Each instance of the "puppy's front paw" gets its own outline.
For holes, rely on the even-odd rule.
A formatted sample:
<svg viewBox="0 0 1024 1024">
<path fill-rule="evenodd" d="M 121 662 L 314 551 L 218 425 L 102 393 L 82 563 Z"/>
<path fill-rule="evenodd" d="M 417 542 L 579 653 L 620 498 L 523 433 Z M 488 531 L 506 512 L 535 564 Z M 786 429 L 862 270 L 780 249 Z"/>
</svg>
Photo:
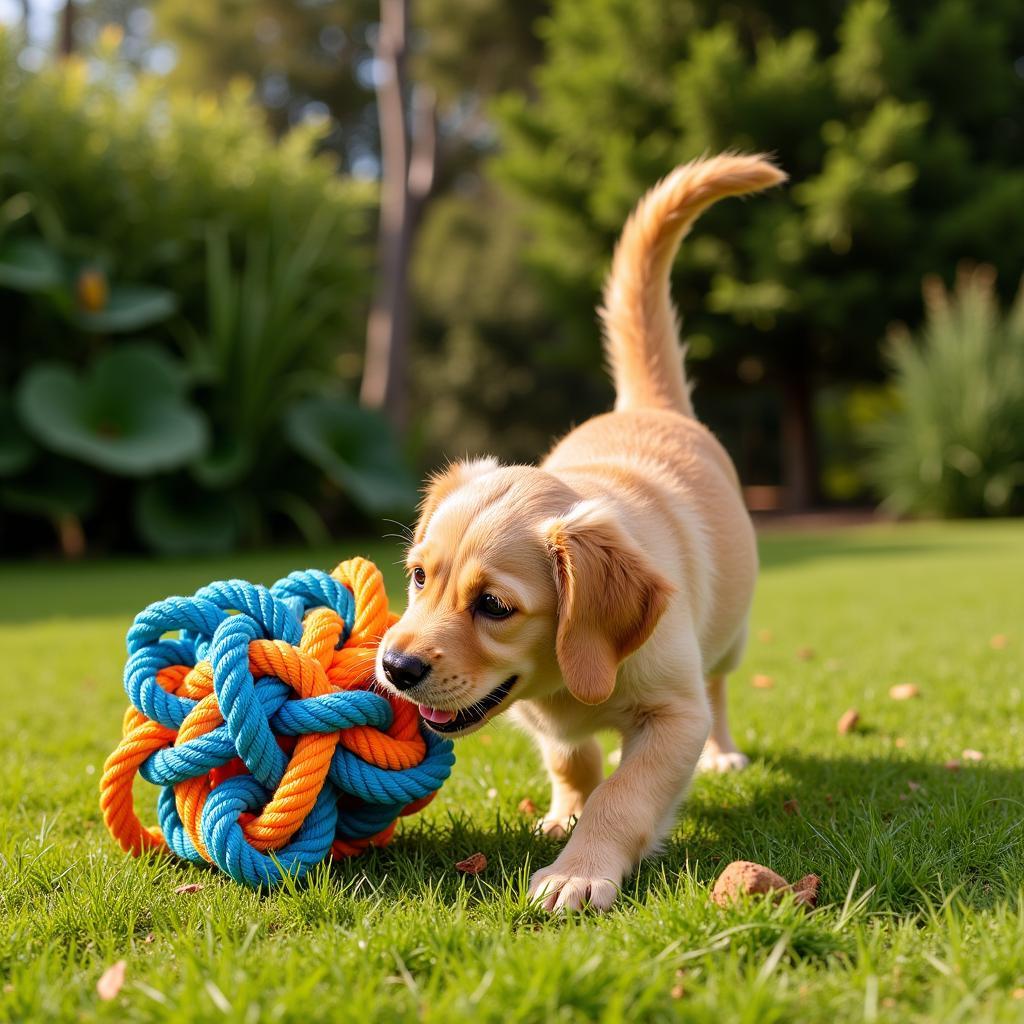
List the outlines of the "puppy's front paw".
<svg viewBox="0 0 1024 1024">
<path fill-rule="evenodd" d="M 529 895 L 548 911 L 579 910 L 586 906 L 603 911 L 608 910 L 614 902 L 617 895 L 622 873 L 616 869 L 605 870 L 570 859 L 565 861 L 560 857 L 552 865 L 535 873 L 530 882 Z"/>
<path fill-rule="evenodd" d="M 740 751 L 725 751 L 705 749 L 700 758 L 697 765 L 697 771 L 704 773 L 727 773 L 741 771 L 749 765 L 749 758 Z"/>
<path fill-rule="evenodd" d="M 562 816 L 553 816 L 549 814 L 540 821 L 537 826 L 538 831 L 543 834 L 555 839 L 563 839 L 567 837 L 575 824 L 577 819 L 576 815 Z"/>
</svg>

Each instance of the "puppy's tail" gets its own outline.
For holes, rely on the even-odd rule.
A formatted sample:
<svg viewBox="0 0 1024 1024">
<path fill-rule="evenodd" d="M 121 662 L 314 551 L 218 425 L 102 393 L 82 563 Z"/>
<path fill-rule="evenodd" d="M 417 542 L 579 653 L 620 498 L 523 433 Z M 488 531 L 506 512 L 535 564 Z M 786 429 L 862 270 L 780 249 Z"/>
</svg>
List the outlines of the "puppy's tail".
<svg viewBox="0 0 1024 1024">
<path fill-rule="evenodd" d="M 670 269 L 679 244 L 696 218 L 710 205 L 722 198 L 760 190 L 783 182 L 787 176 L 763 156 L 722 155 L 680 166 L 656 185 L 641 199 L 625 226 L 617 246 L 600 309 L 606 353 L 617 392 L 616 409 L 651 408 L 674 409 L 692 417 L 693 411 L 683 368 L 678 318 L 670 297 Z"/>
</svg>

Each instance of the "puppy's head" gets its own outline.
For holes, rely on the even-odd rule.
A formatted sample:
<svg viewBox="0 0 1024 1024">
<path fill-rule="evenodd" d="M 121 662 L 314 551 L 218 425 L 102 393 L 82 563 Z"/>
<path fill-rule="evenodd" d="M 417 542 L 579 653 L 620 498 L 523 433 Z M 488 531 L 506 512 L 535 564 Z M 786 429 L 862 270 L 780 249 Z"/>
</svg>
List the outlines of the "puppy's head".
<svg viewBox="0 0 1024 1024">
<path fill-rule="evenodd" d="M 489 459 L 457 464 L 431 480 L 407 559 L 409 598 L 406 612 L 384 637 L 377 654 L 378 682 L 419 705 L 420 712 L 432 730 L 449 735 L 466 735 L 522 697 L 546 695 L 564 684 L 576 699 L 593 705 L 611 696 L 619 663 L 648 639 L 664 609 L 672 589 L 615 521 L 611 510 L 598 501 L 579 501 L 578 495 L 549 473 L 530 467 L 502 467 Z"/>
</svg>

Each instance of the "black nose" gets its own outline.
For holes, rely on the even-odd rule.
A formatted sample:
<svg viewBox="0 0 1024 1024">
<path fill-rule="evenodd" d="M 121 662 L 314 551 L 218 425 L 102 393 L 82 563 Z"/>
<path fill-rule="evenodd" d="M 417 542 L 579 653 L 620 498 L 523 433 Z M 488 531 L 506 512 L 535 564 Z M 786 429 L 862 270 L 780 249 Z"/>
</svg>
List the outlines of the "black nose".
<svg viewBox="0 0 1024 1024">
<path fill-rule="evenodd" d="M 399 690 L 404 691 L 413 687 L 423 681 L 430 671 L 430 665 L 415 656 L 389 649 L 384 655 L 382 661 L 384 672 L 389 682 Z"/>
</svg>

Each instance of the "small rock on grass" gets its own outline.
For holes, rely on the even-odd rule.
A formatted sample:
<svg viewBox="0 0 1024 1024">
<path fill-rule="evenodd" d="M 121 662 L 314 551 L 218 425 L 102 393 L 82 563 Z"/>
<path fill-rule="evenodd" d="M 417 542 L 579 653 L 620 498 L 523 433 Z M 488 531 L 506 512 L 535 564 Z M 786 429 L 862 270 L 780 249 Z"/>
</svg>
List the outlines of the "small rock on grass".
<svg viewBox="0 0 1024 1024">
<path fill-rule="evenodd" d="M 472 875 L 478 875 L 487 868 L 487 858 L 483 853 L 477 852 L 460 861 L 455 864 L 455 869 L 463 874 Z"/>
<path fill-rule="evenodd" d="M 909 700 L 920 696 L 920 689 L 915 683 L 904 683 L 892 686 L 889 691 L 890 698 L 894 700 Z"/>
<path fill-rule="evenodd" d="M 961 756 L 964 761 L 975 762 L 981 762 L 984 758 L 984 754 L 980 751 L 969 748 L 965 748 L 962 752 Z"/>
<path fill-rule="evenodd" d="M 810 873 L 791 886 L 784 878 L 765 866 L 750 861 L 733 861 L 723 870 L 716 882 L 711 894 L 713 901 L 722 906 L 728 905 L 743 894 L 756 894 L 792 892 L 796 901 L 807 908 L 813 908 L 816 904 L 820 878 Z"/>
<path fill-rule="evenodd" d="M 837 726 L 837 732 L 841 735 L 847 735 L 854 732 L 859 724 L 860 720 L 860 713 L 855 709 L 852 708 L 845 711 L 838 721 Z"/>
<path fill-rule="evenodd" d="M 178 886 L 173 890 L 175 894 L 193 894 L 200 891 L 205 887 L 200 883 L 187 883 Z"/>
<path fill-rule="evenodd" d="M 528 797 L 522 799 L 518 805 L 518 811 L 522 814 L 529 816 L 534 816 L 537 812 L 537 808 L 534 802 Z"/>
<path fill-rule="evenodd" d="M 754 688 L 765 689 L 770 689 L 774 687 L 775 683 L 774 678 L 765 674 L 755 674 L 751 680 L 751 684 Z"/>
<path fill-rule="evenodd" d="M 121 959 L 106 969 L 97 982 L 96 988 L 99 998 L 104 1001 L 110 1001 L 116 998 L 124 984 L 127 966 L 126 960 Z"/>
<path fill-rule="evenodd" d="M 990 640 L 990 647 L 995 650 L 1004 650 L 1008 645 L 1008 637 L 1003 634 L 994 634 Z"/>
<path fill-rule="evenodd" d="M 727 865 L 716 881 L 712 891 L 712 899 L 720 905 L 727 905 L 738 897 L 744 894 L 761 894 L 785 889 L 788 884 L 784 878 L 765 866 L 750 861 L 735 861 Z"/>
</svg>

